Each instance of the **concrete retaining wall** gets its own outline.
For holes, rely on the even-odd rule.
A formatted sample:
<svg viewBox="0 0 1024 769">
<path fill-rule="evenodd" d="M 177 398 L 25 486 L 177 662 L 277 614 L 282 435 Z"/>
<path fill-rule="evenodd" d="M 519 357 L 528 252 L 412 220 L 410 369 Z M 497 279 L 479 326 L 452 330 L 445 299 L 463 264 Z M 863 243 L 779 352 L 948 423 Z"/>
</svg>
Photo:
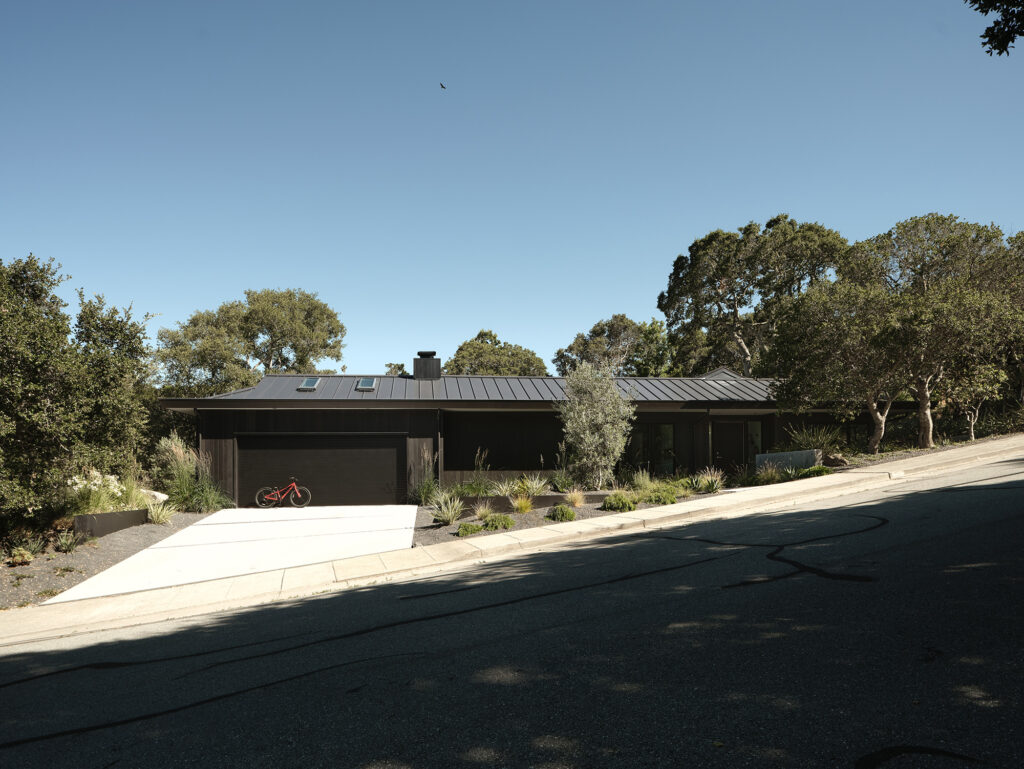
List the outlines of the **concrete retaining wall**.
<svg viewBox="0 0 1024 769">
<path fill-rule="evenodd" d="M 818 449 L 808 450 L 784 452 L 777 452 L 756 455 L 756 467 L 759 471 L 765 463 L 771 463 L 782 469 L 789 468 L 802 469 L 822 464 L 822 451 Z"/>
</svg>

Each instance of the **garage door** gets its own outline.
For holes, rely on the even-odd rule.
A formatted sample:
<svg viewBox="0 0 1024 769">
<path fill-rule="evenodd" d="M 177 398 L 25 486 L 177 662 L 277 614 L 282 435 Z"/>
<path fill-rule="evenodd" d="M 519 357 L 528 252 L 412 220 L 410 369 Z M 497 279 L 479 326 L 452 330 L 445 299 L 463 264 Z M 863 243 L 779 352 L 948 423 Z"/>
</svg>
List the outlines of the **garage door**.
<svg viewBox="0 0 1024 769">
<path fill-rule="evenodd" d="M 287 484 L 290 476 L 295 476 L 300 484 L 310 488 L 313 505 L 396 504 L 405 503 L 405 436 L 292 436 L 247 436 L 238 438 L 238 477 L 239 505 L 253 507 L 256 491 L 262 486 Z"/>
</svg>

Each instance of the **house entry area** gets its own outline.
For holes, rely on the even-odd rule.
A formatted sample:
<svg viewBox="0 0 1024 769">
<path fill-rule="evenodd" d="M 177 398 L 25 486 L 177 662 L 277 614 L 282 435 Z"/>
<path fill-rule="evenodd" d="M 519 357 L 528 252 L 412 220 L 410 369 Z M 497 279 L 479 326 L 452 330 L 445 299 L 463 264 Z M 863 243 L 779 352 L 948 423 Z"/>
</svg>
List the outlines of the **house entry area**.
<svg viewBox="0 0 1024 769">
<path fill-rule="evenodd" d="M 240 506 L 254 506 L 257 489 L 266 486 L 284 486 L 293 475 L 300 484 L 309 488 L 313 505 L 403 504 L 406 496 L 406 439 L 404 435 L 324 435 L 279 434 L 237 436 L 237 499 Z"/>
<path fill-rule="evenodd" d="M 760 420 L 721 419 L 711 419 L 711 440 L 712 464 L 720 469 L 730 472 L 753 464 L 756 455 L 762 451 L 762 425 Z"/>
</svg>

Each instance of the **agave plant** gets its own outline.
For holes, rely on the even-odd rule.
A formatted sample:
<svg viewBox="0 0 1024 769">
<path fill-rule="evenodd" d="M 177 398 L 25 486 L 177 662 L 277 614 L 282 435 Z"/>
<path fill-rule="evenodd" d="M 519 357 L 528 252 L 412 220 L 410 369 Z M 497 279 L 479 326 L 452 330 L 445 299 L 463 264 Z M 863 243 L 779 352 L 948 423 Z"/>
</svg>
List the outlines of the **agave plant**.
<svg viewBox="0 0 1024 769">
<path fill-rule="evenodd" d="M 519 479 L 519 490 L 522 495 L 529 497 L 539 496 L 548 490 L 549 485 L 547 480 L 536 473 L 531 475 L 525 475 Z"/>
</svg>

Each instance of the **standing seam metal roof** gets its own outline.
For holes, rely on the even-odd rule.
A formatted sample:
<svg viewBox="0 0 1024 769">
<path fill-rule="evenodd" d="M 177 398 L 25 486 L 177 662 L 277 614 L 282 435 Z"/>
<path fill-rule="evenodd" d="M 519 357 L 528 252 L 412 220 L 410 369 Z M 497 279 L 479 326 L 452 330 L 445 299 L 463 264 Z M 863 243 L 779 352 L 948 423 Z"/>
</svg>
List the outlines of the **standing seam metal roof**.
<svg viewBox="0 0 1024 769">
<path fill-rule="evenodd" d="M 548 402 L 564 400 L 565 379 L 557 377 L 472 376 L 444 375 L 440 380 L 415 380 L 409 377 L 377 376 L 377 387 L 371 392 L 355 391 L 356 382 L 363 377 L 344 375 L 324 375 L 315 391 L 302 393 L 296 389 L 304 377 L 300 375 L 267 375 L 255 386 L 213 397 L 206 400 L 317 401 L 387 401 Z M 664 378 L 620 377 L 616 379 L 617 388 L 621 395 L 637 402 L 669 403 L 702 402 L 769 402 L 773 400 L 770 393 L 771 380 L 747 378 L 726 379 L 720 376 L 713 379 L 699 378 Z"/>
</svg>

